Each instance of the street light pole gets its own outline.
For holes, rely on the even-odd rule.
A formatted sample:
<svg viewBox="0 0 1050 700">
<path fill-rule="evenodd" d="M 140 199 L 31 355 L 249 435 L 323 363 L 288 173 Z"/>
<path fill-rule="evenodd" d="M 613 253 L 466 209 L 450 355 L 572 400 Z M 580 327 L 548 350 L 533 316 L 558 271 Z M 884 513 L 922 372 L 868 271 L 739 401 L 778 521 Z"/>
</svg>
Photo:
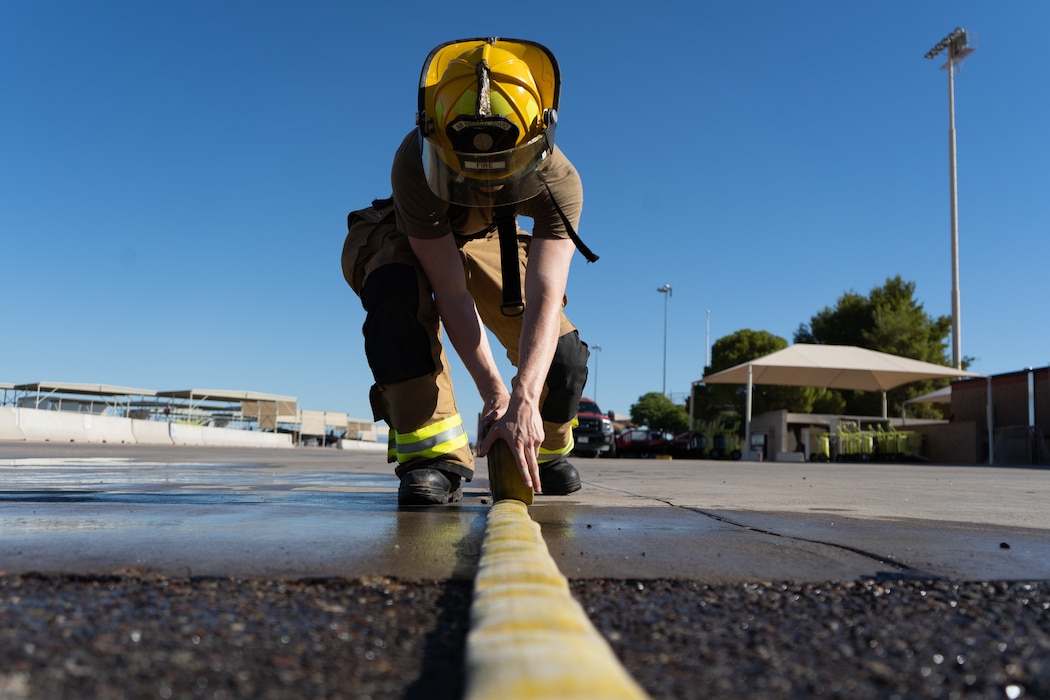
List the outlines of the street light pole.
<svg viewBox="0 0 1050 700">
<path fill-rule="evenodd" d="M 954 79 L 955 67 L 976 49 L 976 42 L 972 32 L 957 28 L 926 53 L 924 57 L 931 60 L 947 48 L 948 60 L 944 67 L 948 74 L 949 122 L 949 162 L 952 290 L 952 364 L 958 369 L 962 369 L 961 340 L 961 308 L 959 278 L 957 201 L 956 152 L 955 118 L 954 109 Z"/>
<path fill-rule="evenodd" d="M 706 322 L 705 345 L 705 369 L 710 366 L 710 327 L 711 309 L 706 309 Z"/>
<path fill-rule="evenodd" d="M 668 303 L 669 299 L 672 295 L 672 288 L 668 283 L 657 289 L 657 291 L 665 294 L 664 315 L 664 331 L 663 354 L 663 394 L 667 396 L 666 381 L 667 355 L 667 340 L 668 318 Z"/>
<path fill-rule="evenodd" d="M 598 404 L 598 356 L 594 355 L 594 380 L 593 401 Z M 600 344 L 595 344 L 591 346 L 592 350 L 600 352 L 602 348 Z"/>
</svg>

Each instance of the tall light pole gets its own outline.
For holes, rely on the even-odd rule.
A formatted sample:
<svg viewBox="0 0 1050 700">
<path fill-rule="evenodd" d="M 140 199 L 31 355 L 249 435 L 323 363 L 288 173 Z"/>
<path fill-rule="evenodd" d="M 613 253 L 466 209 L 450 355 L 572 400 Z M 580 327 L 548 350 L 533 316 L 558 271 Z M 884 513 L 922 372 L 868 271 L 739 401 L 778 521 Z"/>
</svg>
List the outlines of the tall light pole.
<svg viewBox="0 0 1050 700">
<path fill-rule="evenodd" d="M 665 294 L 664 301 L 664 331 L 663 354 L 663 394 L 667 396 L 666 383 L 667 353 L 667 339 L 668 317 L 668 303 L 669 299 L 672 295 L 672 288 L 668 283 L 657 289 L 657 291 Z"/>
<path fill-rule="evenodd" d="M 961 323 L 958 246 L 957 199 L 955 113 L 954 112 L 954 76 L 956 66 L 976 49 L 976 37 L 962 28 L 957 28 L 926 53 L 925 58 L 932 59 L 947 49 L 948 61 L 942 68 L 947 68 L 948 78 L 949 122 L 949 166 L 950 190 L 951 254 L 952 284 L 952 356 L 953 364 L 958 370 L 962 367 L 960 322 Z"/>
<path fill-rule="evenodd" d="M 593 401 L 598 404 L 598 356 L 594 355 L 594 378 Z M 600 344 L 595 344 L 591 346 L 591 350 L 600 352 L 602 348 Z"/>
</svg>

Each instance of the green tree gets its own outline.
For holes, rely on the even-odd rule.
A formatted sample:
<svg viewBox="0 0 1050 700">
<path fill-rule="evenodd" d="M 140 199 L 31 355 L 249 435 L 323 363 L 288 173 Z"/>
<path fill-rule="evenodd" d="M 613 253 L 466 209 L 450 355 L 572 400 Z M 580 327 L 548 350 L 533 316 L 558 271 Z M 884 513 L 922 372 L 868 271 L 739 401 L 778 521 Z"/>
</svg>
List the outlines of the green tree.
<svg viewBox="0 0 1050 700">
<path fill-rule="evenodd" d="M 711 354 L 712 360 L 712 372 L 720 371 L 786 348 L 788 344 L 785 339 L 765 331 L 756 331 L 749 329 L 743 329 L 719 339 L 714 343 Z"/>
<path fill-rule="evenodd" d="M 947 351 L 947 339 L 951 329 L 951 319 L 946 315 L 933 320 L 926 314 L 923 305 L 914 300 L 915 282 L 905 282 L 898 276 L 888 280 L 884 286 L 872 290 L 869 299 L 871 311 L 871 326 L 862 332 L 861 336 L 866 348 L 938 364 L 951 365 Z"/>
<path fill-rule="evenodd" d="M 826 307 L 811 318 L 809 326 L 801 325 L 794 335 L 794 343 L 842 345 L 856 345 L 864 332 L 872 326 L 872 313 L 868 299 L 851 291 L 840 297 L 835 308 Z"/>
<path fill-rule="evenodd" d="M 688 429 L 688 415 L 684 407 L 675 404 L 663 394 L 658 392 L 650 392 L 640 397 L 637 403 L 632 405 L 630 409 L 631 420 L 637 425 L 644 425 L 654 429 L 668 430 L 677 434 Z"/>
<path fill-rule="evenodd" d="M 811 318 L 809 325 L 801 324 L 794 337 L 796 343 L 851 345 L 937 364 L 951 365 L 947 352 L 947 340 L 951 327 L 951 317 L 931 318 L 915 298 L 915 282 L 905 282 L 899 275 L 887 279 L 884 285 L 872 289 L 867 298 L 851 291 L 842 295 L 834 308 L 826 307 Z M 879 415 L 881 411 L 881 392 L 844 391 L 835 393 L 841 394 L 845 413 L 863 415 Z M 897 414 L 903 401 L 928 392 L 947 384 L 947 380 L 910 383 L 887 392 L 888 411 Z M 941 417 L 941 408 L 930 405 L 915 406 L 914 412 L 933 417 Z"/>
</svg>

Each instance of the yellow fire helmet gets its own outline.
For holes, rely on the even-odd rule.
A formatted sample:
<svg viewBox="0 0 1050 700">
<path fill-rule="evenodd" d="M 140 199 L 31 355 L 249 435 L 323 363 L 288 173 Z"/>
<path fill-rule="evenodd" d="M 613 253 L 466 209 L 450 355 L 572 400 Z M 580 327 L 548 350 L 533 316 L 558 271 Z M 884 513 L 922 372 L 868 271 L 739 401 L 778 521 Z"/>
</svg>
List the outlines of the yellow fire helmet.
<svg viewBox="0 0 1050 700">
<path fill-rule="evenodd" d="M 553 146 L 560 87 L 560 73 L 555 57 L 546 47 L 534 42 L 516 39 L 480 38 L 445 42 L 429 52 L 420 77 L 417 119 L 425 177 L 432 191 L 447 202 L 470 206 L 516 203 L 531 198 L 543 188 L 542 173 L 549 164 Z"/>
</svg>

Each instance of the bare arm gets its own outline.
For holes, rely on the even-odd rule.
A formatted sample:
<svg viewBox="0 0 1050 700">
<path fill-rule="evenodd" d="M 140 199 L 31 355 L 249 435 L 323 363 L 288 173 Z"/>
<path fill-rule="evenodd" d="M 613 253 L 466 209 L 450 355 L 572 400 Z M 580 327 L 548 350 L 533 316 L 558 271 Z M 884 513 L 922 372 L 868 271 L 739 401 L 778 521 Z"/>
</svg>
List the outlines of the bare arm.
<svg viewBox="0 0 1050 700">
<path fill-rule="evenodd" d="M 508 393 L 491 352 L 487 334 L 478 315 L 473 299 L 468 290 L 459 253 L 451 234 L 433 239 L 409 238 L 411 248 L 421 264 L 433 290 L 439 314 L 449 339 L 474 381 L 487 407 L 506 404 Z"/>
</svg>

